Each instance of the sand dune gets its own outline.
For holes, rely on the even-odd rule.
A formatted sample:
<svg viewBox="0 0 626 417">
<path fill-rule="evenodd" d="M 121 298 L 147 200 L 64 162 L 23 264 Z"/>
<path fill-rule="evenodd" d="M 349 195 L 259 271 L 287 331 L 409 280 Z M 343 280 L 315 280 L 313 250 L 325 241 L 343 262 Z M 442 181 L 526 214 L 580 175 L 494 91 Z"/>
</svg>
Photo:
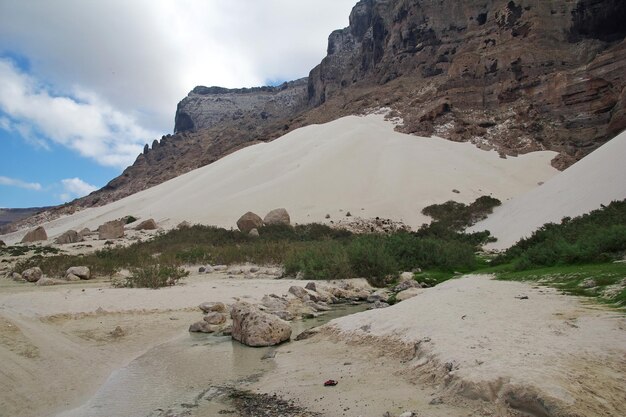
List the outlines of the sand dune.
<svg viewBox="0 0 626 417">
<path fill-rule="evenodd" d="M 626 131 L 619 135 L 571 167 L 555 176 L 542 185 L 505 203 L 496 209 L 490 217 L 474 226 L 469 230 L 489 230 L 499 240 L 488 247 L 498 249 L 509 247 L 521 238 L 530 236 L 534 230 L 549 222 L 558 222 L 565 216 L 574 217 L 591 211 L 614 200 L 622 200 L 626 198 L 626 163 L 624 159 L 626 155 Z"/>
<path fill-rule="evenodd" d="M 51 239 L 68 229 L 95 228 L 104 222 L 128 215 L 144 218 L 154 218 L 164 226 L 173 226 L 184 220 L 233 228 L 239 216 L 250 210 L 262 216 L 273 208 L 286 207 L 295 223 L 323 222 L 327 213 L 336 221 L 350 211 L 353 216 L 389 218 L 404 222 L 414 228 L 429 220 L 419 212 L 425 206 L 450 200 L 469 202 L 482 195 L 491 195 L 504 200 L 529 190 L 557 173 L 549 164 L 555 152 L 538 152 L 504 160 L 494 151 L 483 151 L 468 143 L 457 143 L 435 138 L 418 137 L 395 132 L 392 123 L 384 121 L 382 115 L 371 115 L 364 117 L 348 116 L 326 124 L 309 126 L 292 132 L 272 142 L 248 147 L 211 164 L 144 191 L 105 206 L 86 210 L 45 225 Z M 2 238 L 9 243 L 17 241 L 24 235 L 24 231 Z"/>
</svg>

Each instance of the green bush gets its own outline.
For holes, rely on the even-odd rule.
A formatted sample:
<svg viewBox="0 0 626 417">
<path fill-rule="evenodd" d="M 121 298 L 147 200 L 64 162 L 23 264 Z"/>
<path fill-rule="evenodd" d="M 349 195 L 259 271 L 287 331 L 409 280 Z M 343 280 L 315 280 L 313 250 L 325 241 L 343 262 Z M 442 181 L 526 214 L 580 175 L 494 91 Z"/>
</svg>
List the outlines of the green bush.
<svg viewBox="0 0 626 417">
<path fill-rule="evenodd" d="M 131 271 L 131 276 L 127 278 L 126 285 L 127 287 L 136 288 L 147 288 L 156 289 L 168 286 L 173 286 L 182 278 L 189 275 L 189 273 L 181 268 L 179 268 L 168 266 L 163 266 L 156 264 L 158 265 L 149 265 L 139 268 L 133 268 Z"/>
<path fill-rule="evenodd" d="M 302 272 L 304 279 L 311 280 L 324 280 L 349 278 L 352 274 L 348 257 L 345 247 L 341 244 L 333 241 L 325 241 L 312 244 L 303 249 L 297 250 L 292 250 L 287 256 L 284 263 L 286 273 L 292 275 Z"/>
<path fill-rule="evenodd" d="M 358 276 L 367 278 L 370 283 L 375 286 L 383 286 L 388 284 L 388 276 L 397 276 L 398 270 L 398 265 L 395 259 L 387 250 L 384 236 L 376 235 L 365 235 L 356 238 L 350 242 L 347 248 L 348 257 L 352 271 Z"/>
</svg>

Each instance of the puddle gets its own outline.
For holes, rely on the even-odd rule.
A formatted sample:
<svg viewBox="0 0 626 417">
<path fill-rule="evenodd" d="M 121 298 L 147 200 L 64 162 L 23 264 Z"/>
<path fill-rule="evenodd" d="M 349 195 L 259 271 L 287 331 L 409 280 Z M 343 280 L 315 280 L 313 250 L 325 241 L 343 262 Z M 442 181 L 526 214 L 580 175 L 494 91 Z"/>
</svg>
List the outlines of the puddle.
<svg viewBox="0 0 626 417">
<path fill-rule="evenodd" d="M 173 417 L 192 416 L 197 417 L 225 415 L 232 411 L 226 401 L 229 392 L 224 387 L 243 389 L 273 367 L 273 361 L 263 357 L 272 357 L 273 347 L 261 348 L 251 348 L 234 341 L 228 336 L 216 336 L 186 332 L 179 336 L 150 350 L 126 366 L 112 373 L 107 380 L 87 403 L 75 409 L 58 414 L 57 417 Z M 366 310 L 366 305 L 341 305 L 317 318 L 293 322 L 292 338 L 309 328 L 321 325 L 333 319 Z"/>
</svg>

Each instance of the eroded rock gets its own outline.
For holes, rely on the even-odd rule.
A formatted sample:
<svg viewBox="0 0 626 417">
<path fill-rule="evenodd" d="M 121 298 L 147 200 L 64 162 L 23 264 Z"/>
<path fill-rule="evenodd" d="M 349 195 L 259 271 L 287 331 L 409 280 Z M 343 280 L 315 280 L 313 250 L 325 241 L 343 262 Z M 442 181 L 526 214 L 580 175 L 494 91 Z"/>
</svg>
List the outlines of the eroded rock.
<svg viewBox="0 0 626 417">
<path fill-rule="evenodd" d="M 285 321 L 271 314 L 262 311 L 255 306 L 245 302 L 238 302 L 232 306 L 230 311 L 233 322 L 232 337 L 243 344 L 250 346 L 272 346 L 283 342 L 289 340 L 292 332 L 290 325 Z"/>
</svg>

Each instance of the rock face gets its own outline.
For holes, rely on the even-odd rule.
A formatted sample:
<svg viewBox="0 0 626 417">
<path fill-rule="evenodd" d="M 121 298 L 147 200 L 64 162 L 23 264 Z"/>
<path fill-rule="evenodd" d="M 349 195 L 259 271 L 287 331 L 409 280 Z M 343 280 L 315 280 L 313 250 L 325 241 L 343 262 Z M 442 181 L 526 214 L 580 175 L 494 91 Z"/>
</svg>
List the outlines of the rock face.
<svg viewBox="0 0 626 417">
<path fill-rule="evenodd" d="M 247 119 L 250 123 L 284 119 L 305 107 L 307 102 L 307 78 L 284 83 L 279 86 L 235 89 L 228 89 L 220 87 L 209 87 L 199 86 L 194 88 L 177 106 L 174 131 L 176 133 L 210 128 L 229 120 Z"/>
<path fill-rule="evenodd" d="M 45 230 L 42 226 L 40 226 L 36 228 L 26 233 L 26 234 L 21 241 L 23 243 L 30 243 L 38 241 L 43 241 L 47 240 L 47 234 Z"/>
<path fill-rule="evenodd" d="M 276 316 L 262 311 L 255 306 L 251 304 L 243 302 L 238 302 L 231 307 L 231 317 L 233 321 L 232 333 L 232 337 L 243 344 L 256 347 L 261 346 L 272 346 L 283 342 L 289 340 L 292 332 L 290 325 Z"/>
<path fill-rule="evenodd" d="M 252 212 L 248 212 L 241 216 L 237 222 L 237 226 L 241 232 L 247 234 L 253 229 L 257 229 L 263 225 L 263 220 L 256 214 Z"/>
<path fill-rule="evenodd" d="M 105 223 L 98 228 L 99 238 L 100 240 L 107 239 L 115 239 L 119 238 L 124 237 L 124 222 L 119 220 L 110 221 Z"/>
<path fill-rule="evenodd" d="M 286 209 L 282 208 L 278 208 L 273 210 L 272 210 L 264 217 L 263 222 L 266 225 L 290 225 L 290 217 Z"/>
<path fill-rule="evenodd" d="M 58 244 L 67 244 L 79 242 L 83 241 L 83 237 L 77 232 L 74 230 L 68 230 L 61 235 L 55 239 L 55 243 Z"/>
<path fill-rule="evenodd" d="M 379 86 L 378 90 L 369 95 L 368 104 L 392 106 L 404 119 L 403 132 L 441 135 L 452 140 L 472 140 L 511 154 L 547 148 L 563 152 L 554 165 L 563 168 L 614 136 L 626 126 L 625 100 L 626 70 L 626 24 L 626 2 L 619 0 L 579 0 L 557 3 L 538 0 L 441 0 L 405 1 L 362 0 L 352 10 L 349 27 L 334 32 L 329 36 L 327 57 L 309 75 L 309 99 L 311 105 L 318 106 L 332 99 L 364 87 Z"/>
<path fill-rule="evenodd" d="M 148 219 L 138 224 L 135 228 L 135 230 L 153 230 L 157 229 L 157 225 L 154 219 Z"/>
</svg>

